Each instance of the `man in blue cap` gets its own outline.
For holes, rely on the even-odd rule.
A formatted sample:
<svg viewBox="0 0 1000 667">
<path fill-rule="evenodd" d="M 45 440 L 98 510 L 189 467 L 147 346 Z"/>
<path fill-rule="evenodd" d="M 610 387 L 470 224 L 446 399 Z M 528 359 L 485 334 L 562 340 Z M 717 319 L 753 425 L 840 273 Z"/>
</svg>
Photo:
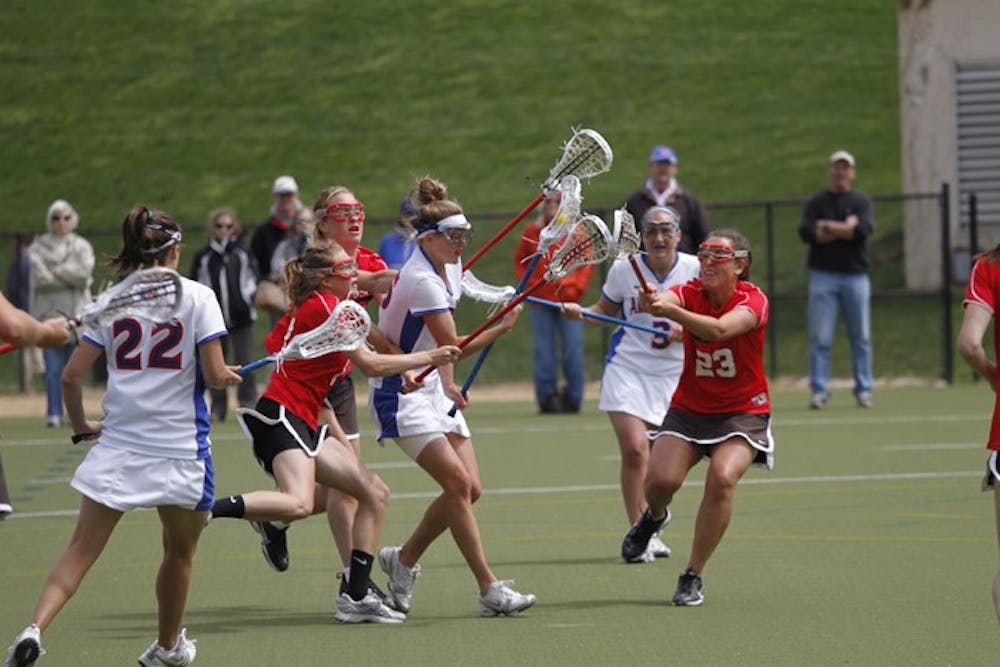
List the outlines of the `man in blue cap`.
<svg viewBox="0 0 1000 667">
<path fill-rule="evenodd" d="M 695 254 L 699 245 L 707 238 L 710 228 L 708 215 L 700 201 L 691 193 L 685 190 L 676 180 L 678 160 L 673 148 L 666 145 L 657 145 L 652 150 L 649 161 L 649 175 L 642 187 L 636 191 L 628 198 L 625 207 L 636 221 L 640 221 L 647 210 L 654 206 L 667 206 L 675 210 L 680 216 L 682 237 L 677 249 L 682 252 Z"/>
</svg>

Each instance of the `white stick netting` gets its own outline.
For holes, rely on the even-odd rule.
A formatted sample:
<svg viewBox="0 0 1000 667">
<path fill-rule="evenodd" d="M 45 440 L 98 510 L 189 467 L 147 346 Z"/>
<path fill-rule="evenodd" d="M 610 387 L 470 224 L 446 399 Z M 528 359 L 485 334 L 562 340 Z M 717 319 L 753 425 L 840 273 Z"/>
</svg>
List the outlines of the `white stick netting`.
<svg viewBox="0 0 1000 667">
<path fill-rule="evenodd" d="M 95 301 L 85 307 L 79 318 L 82 324 L 101 326 L 125 315 L 160 322 L 168 321 L 176 312 L 180 304 L 182 293 L 180 276 L 173 270 L 163 267 L 154 267 L 134 272 L 121 281 L 102 292 Z"/>
<path fill-rule="evenodd" d="M 538 253 L 544 253 L 568 233 L 580 218 L 582 200 L 581 193 L 581 184 L 579 178 L 572 174 L 568 174 L 559 183 L 557 188 L 561 195 L 560 204 L 551 221 L 541 230 L 539 240 Z"/>
<path fill-rule="evenodd" d="M 581 266 L 597 264 L 608 258 L 612 250 L 612 237 L 604 222 L 596 215 L 586 214 L 569 231 L 564 242 L 551 257 L 545 279 L 549 281 L 564 277 Z"/>
<path fill-rule="evenodd" d="M 505 303 L 516 294 L 516 287 L 509 285 L 497 286 L 486 283 L 477 278 L 471 271 L 466 271 L 462 273 L 461 285 L 463 294 L 481 302 L 494 304 L 501 303 Z"/>
<path fill-rule="evenodd" d="M 363 344 L 370 330 L 370 318 L 366 310 L 354 301 L 345 300 L 340 302 L 324 323 L 311 330 L 297 335 L 275 356 L 276 360 L 299 359 L 310 359 L 335 352 L 355 350 Z"/>
<path fill-rule="evenodd" d="M 640 247 L 641 238 L 635 225 L 634 217 L 626 210 L 623 208 L 614 211 L 614 223 L 613 240 L 615 248 L 615 255 L 619 258 L 625 258 L 635 255 L 638 251 Z"/>
<path fill-rule="evenodd" d="M 579 178 L 591 178 L 609 170 L 613 161 L 613 152 L 606 140 L 596 131 L 589 129 L 576 130 L 563 149 L 563 154 L 559 162 L 550 170 L 549 177 L 544 187 L 549 190 L 555 189 L 564 177 L 571 174 Z"/>
</svg>

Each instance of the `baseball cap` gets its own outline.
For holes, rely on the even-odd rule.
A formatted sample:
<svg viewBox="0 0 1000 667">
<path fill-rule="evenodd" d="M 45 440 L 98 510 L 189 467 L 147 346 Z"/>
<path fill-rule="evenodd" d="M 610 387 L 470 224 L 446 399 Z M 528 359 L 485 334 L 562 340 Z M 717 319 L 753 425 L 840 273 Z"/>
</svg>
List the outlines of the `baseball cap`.
<svg viewBox="0 0 1000 667">
<path fill-rule="evenodd" d="M 275 179 L 272 190 L 272 194 L 288 194 L 286 193 L 298 194 L 298 186 L 294 178 L 288 175 L 282 175 Z"/>
<path fill-rule="evenodd" d="M 650 157 L 650 163 L 662 162 L 666 161 L 672 164 L 677 164 L 678 160 L 674 151 L 672 148 L 666 145 L 658 145 L 653 148 Z"/>
<path fill-rule="evenodd" d="M 846 161 L 851 167 L 855 166 L 854 156 L 845 150 L 838 150 L 831 155 L 828 163 L 833 164 L 839 161 Z"/>
</svg>

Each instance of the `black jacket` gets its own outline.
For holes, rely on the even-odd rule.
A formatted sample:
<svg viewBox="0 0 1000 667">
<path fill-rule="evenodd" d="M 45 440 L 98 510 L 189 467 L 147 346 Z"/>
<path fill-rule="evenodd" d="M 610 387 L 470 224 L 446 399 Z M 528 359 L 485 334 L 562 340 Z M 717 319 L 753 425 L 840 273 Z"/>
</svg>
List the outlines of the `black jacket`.
<svg viewBox="0 0 1000 667">
<path fill-rule="evenodd" d="M 214 239 L 194 256 L 190 273 L 190 278 L 210 287 L 216 293 L 228 330 L 250 325 L 257 317 L 252 305 L 259 277 L 256 262 L 246 249 L 233 240 L 222 243 Z"/>
</svg>

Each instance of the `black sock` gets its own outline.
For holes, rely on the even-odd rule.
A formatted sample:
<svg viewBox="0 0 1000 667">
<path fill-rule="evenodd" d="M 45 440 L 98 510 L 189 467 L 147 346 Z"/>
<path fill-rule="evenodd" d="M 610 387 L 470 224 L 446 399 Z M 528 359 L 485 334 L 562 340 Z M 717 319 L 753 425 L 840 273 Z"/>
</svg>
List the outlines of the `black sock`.
<svg viewBox="0 0 1000 667">
<path fill-rule="evenodd" d="M 245 505 L 242 495 L 233 495 L 215 501 L 212 508 L 211 513 L 211 518 L 243 518 L 245 511 Z"/>
<path fill-rule="evenodd" d="M 348 583 L 348 594 L 354 600 L 360 600 L 366 596 L 369 588 L 370 574 L 374 559 L 373 555 L 356 549 L 351 551 L 350 564 L 350 575 Z"/>
</svg>

